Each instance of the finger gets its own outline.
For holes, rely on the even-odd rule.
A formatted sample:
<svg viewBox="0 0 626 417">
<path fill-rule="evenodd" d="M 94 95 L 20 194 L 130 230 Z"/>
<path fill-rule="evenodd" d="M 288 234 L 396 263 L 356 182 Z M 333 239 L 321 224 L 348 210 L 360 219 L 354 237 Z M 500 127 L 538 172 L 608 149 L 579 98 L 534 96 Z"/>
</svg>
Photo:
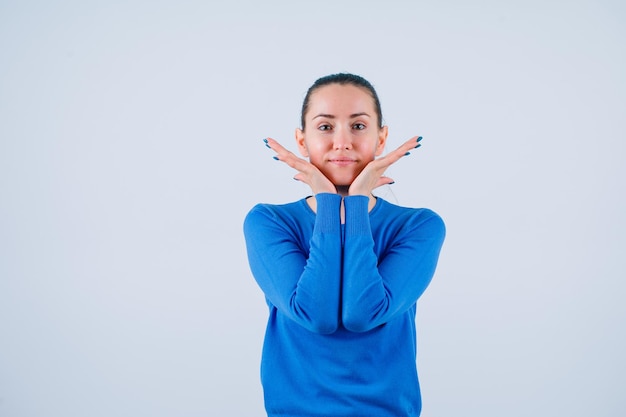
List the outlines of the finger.
<svg viewBox="0 0 626 417">
<path fill-rule="evenodd" d="M 395 153 L 400 155 L 400 157 L 403 156 L 407 156 L 407 153 L 410 153 L 414 149 L 419 148 L 421 145 L 420 141 L 422 140 L 422 136 L 417 136 L 408 140 L 397 148 L 394 152 Z"/>
<path fill-rule="evenodd" d="M 421 146 L 420 141 L 422 140 L 422 136 L 415 136 L 405 142 L 393 151 L 389 153 L 384 157 L 377 160 L 384 164 L 385 168 L 391 165 L 396 162 L 403 157 L 410 155 L 413 150 Z"/>
<path fill-rule="evenodd" d="M 268 137 L 269 138 L 264 139 L 264 141 L 267 147 L 271 149 L 280 154 L 281 153 L 289 152 L 286 148 L 281 145 L 280 143 L 273 139 Z"/>
<path fill-rule="evenodd" d="M 392 178 L 384 176 L 383 176 L 379 178 L 377 182 L 373 187 L 374 189 L 384 185 L 390 185 L 394 183 L 395 182 Z"/>
<path fill-rule="evenodd" d="M 320 192 L 326 192 L 333 193 L 337 191 L 331 181 L 326 178 L 316 167 L 307 160 L 299 157 L 285 148 L 272 138 L 267 138 L 263 140 L 267 147 L 268 147 L 276 152 L 275 159 L 284 163 L 298 172 L 294 175 L 293 179 L 302 182 L 310 186 L 315 195 Z"/>
<path fill-rule="evenodd" d="M 277 154 L 277 159 L 285 163 L 292 168 L 296 170 L 301 172 L 305 172 L 309 171 L 312 166 L 309 162 L 303 159 L 288 151 L 284 151 Z"/>
<path fill-rule="evenodd" d="M 299 157 L 292 152 L 288 150 L 275 140 L 271 138 L 266 138 L 264 141 L 268 147 L 276 152 L 274 159 L 285 163 L 292 168 L 300 172 L 306 173 L 311 171 L 312 165 L 308 161 L 304 159 Z"/>
<path fill-rule="evenodd" d="M 271 138 L 265 138 L 264 141 L 267 147 L 275 151 L 277 154 L 275 158 L 276 159 L 283 161 L 291 160 L 292 164 L 294 159 L 300 159 L 294 154 L 288 150 L 275 140 Z"/>
</svg>

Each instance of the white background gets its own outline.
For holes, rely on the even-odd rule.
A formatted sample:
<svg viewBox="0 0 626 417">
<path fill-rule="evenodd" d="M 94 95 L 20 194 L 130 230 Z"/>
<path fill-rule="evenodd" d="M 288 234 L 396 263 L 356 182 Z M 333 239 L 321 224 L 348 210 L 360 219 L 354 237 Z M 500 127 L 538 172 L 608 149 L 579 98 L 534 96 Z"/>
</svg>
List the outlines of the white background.
<svg viewBox="0 0 626 417">
<path fill-rule="evenodd" d="M 267 309 L 248 268 L 242 232 L 244 214 L 257 202 L 281 203 L 301 198 L 309 191 L 293 180 L 289 168 L 273 161 L 261 138 L 273 136 L 295 150 L 293 137 L 304 92 L 317 77 L 344 70 L 366 76 L 378 89 L 393 148 L 415 134 L 424 135 L 423 146 L 388 172 L 397 182 L 385 193 L 401 205 L 432 208 L 445 219 L 448 231 L 437 274 L 418 306 L 418 362 L 423 392 L 423 416 L 623 416 L 626 412 L 625 332 L 626 214 L 626 7 L 622 1 L 274 1 L 0 1 L 0 417 L 263 416 L 259 363 Z"/>
</svg>

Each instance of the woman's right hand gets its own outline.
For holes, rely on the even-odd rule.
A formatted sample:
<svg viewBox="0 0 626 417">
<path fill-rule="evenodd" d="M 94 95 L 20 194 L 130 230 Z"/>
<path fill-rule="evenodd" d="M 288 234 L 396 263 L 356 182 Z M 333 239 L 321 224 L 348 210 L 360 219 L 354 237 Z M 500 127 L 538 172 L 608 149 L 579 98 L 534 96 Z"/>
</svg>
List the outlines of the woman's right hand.
<svg viewBox="0 0 626 417">
<path fill-rule="evenodd" d="M 320 193 L 337 193 L 336 187 L 320 170 L 308 161 L 297 156 L 285 148 L 272 138 L 266 138 L 264 141 L 267 147 L 275 151 L 276 155 L 274 158 L 286 164 L 298 172 L 293 178 L 306 184 L 310 187 L 314 195 Z"/>
</svg>

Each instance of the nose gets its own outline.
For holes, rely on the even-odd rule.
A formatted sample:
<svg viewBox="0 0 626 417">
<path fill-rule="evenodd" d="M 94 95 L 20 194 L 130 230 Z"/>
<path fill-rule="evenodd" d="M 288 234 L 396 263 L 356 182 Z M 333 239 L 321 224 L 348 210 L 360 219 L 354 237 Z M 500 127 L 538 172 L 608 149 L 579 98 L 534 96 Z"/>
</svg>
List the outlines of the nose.
<svg viewBox="0 0 626 417">
<path fill-rule="evenodd" d="M 352 149 L 352 140 L 350 132 L 345 129 L 336 129 L 335 134 L 333 139 L 334 139 L 333 145 L 335 150 L 341 150 Z"/>
</svg>

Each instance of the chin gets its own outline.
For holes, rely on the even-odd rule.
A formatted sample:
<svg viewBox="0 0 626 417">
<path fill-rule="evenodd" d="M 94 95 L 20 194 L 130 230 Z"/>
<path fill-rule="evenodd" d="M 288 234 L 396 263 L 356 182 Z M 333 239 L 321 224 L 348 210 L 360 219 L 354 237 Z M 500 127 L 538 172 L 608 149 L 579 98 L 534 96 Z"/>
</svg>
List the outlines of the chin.
<svg viewBox="0 0 626 417">
<path fill-rule="evenodd" d="M 337 187 L 348 187 L 352 184 L 353 180 L 348 181 L 344 179 L 340 180 L 334 180 L 332 181 L 336 188 Z"/>
<path fill-rule="evenodd" d="M 358 175 L 358 173 L 352 173 L 352 175 L 348 173 L 342 173 L 339 175 L 332 175 L 329 173 L 325 174 L 330 181 L 337 187 L 348 187 L 351 185 Z"/>
</svg>

